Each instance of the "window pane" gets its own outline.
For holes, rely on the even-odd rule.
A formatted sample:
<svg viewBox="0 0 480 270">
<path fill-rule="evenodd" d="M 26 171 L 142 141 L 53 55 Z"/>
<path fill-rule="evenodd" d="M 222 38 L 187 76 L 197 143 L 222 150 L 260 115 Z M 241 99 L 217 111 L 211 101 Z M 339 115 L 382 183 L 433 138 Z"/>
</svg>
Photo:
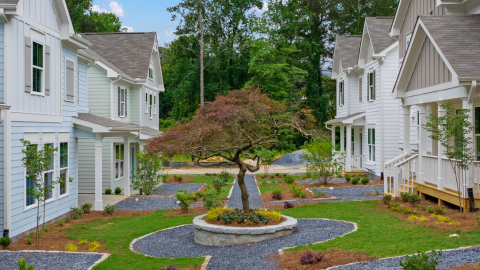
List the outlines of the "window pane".
<svg viewBox="0 0 480 270">
<path fill-rule="evenodd" d="M 117 162 L 119 161 L 115 162 L 115 168 L 116 176 L 115 177 L 116 179 L 119 178 L 119 162 Z"/>
<path fill-rule="evenodd" d="M 52 188 L 53 172 L 48 172 L 44 174 L 44 183 L 45 193 L 45 197 L 47 200 L 52 198 Z"/>
<path fill-rule="evenodd" d="M 61 179 L 63 183 L 60 183 L 60 195 L 63 195 L 67 193 L 67 192 L 66 188 L 68 179 L 67 178 L 67 173 L 68 169 L 64 169 L 60 171 L 60 179 Z"/>
<path fill-rule="evenodd" d="M 476 107 L 475 110 L 475 134 L 480 134 L 480 107 Z"/>
<path fill-rule="evenodd" d="M 55 159 L 54 157 L 51 161 L 50 165 L 49 170 L 53 170 L 54 169 L 54 165 Z M 52 149 L 54 148 L 54 144 L 50 143 L 46 143 L 45 145 L 47 145 Z"/>
<path fill-rule="evenodd" d="M 369 85 L 372 86 L 373 86 L 373 73 L 369 73 Z"/>
<path fill-rule="evenodd" d="M 43 67 L 43 45 L 33 42 L 33 57 L 32 61 L 33 65 L 39 67 Z"/>
<path fill-rule="evenodd" d="M 39 93 L 43 92 L 42 91 L 42 70 L 35 68 L 33 68 L 33 75 L 32 73 L 33 79 L 33 91 Z"/>
<path fill-rule="evenodd" d="M 370 130 L 372 131 L 372 144 L 375 144 L 375 129 Z"/>
<path fill-rule="evenodd" d="M 35 181 L 33 177 L 29 175 L 30 173 L 30 172 L 27 168 L 26 175 L 26 206 L 29 206 L 35 204 L 35 199 L 34 195 L 35 191 Z"/>
<path fill-rule="evenodd" d="M 121 94 L 121 102 L 124 102 L 125 100 L 125 90 L 123 89 L 122 88 L 120 92 Z"/>
<path fill-rule="evenodd" d="M 123 166 L 124 162 L 122 161 L 120 162 L 119 163 L 119 176 L 116 178 L 121 177 L 123 176 Z"/>
<path fill-rule="evenodd" d="M 60 143 L 60 168 L 64 168 L 68 167 L 68 143 Z"/>
<path fill-rule="evenodd" d="M 372 154 L 373 158 L 372 161 L 375 161 L 375 146 L 372 146 Z"/>
</svg>

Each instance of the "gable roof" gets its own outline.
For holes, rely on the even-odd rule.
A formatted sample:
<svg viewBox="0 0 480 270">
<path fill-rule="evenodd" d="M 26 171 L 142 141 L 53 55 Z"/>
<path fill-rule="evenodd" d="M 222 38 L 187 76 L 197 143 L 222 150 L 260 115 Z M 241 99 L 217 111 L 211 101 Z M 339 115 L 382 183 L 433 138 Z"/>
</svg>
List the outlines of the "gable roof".
<svg viewBox="0 0 480 270">
<path fill-rule="evenodd" d="M 14 5 L 18 4 L 19 0 L 0 0 L 0 4 L 9 4 Z"/>
<path fill-rule="evenodd" d="M 398 40 L 389 36 L 389 32 L 393 21 L 393 17 L 367 17 L 365 21 L 365 25 L 369 34 L 370 39 L 375 53 L 378 54 L 380 53 L 396 42 Z"/>
<path fill-rule="evenodd" d="M 479 15 L 443 16 L 420 16 L 419 19 L 425 26 L 428 32 L 457 75 L 460 77 L 480 76 L 480 13 Z"/>
<path fill-rule="evenodd" d="M 163 132 L 160 131 L 149 127 L 142 127 L 141 133 L 145 134 L 151 137 L 156 137 L 160 136 Z"/>
<path fill-rule="evenodd" d="M 358 58 L 360 49 L 361 36 L 338 36 L 336 40 L 336 46 L 338 50 L 340 59 L 343 67 L 344 68 L 354 67 L 357 63 Z"/>
<path fill-rule="evenodd" d="M 91 123 L 102 126 L 109 129 L 109 130 L 116 131 L 138 131 L 142 130 L 142 128 L 138 126 L 131 124 L 121 122 L 106 118 L 91 114 L 83 113 L 79 113 L 78 116 L 73 118 L 81 120 Z"/>
<path fill-rule="evenodd" d="M 157 37 L 155 32 L 144 33 L 144 32 L 125 33 L 88 33 L 80 34 L 83 38 L 93 43 L 87 52 L 94 51 L 94 56 L 99 56 L 109 62 L 112 69 L 116 70 L 120 74 L 124 74 L 134 79 L 146 79 L 147 77 L 154 44 Z"/>
</svg>

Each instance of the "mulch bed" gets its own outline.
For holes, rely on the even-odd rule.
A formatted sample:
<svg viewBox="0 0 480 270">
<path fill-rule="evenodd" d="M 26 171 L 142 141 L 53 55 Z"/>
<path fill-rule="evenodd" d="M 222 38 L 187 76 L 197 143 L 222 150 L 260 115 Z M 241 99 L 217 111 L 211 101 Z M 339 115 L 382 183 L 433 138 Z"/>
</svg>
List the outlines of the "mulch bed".
<svg viewBox="0 0 480 270">
<path fill-rule="evenodd" d="M 408 202 L 403 202 L 400 198 L 396 198 L 391 201 L 397 203 L 404 208 L 409 208 L 416 211 L 419 219 L 411 220 L 407 220 L 412 214 L 405 214 L 395 211 L 390 211 L 387 206 L 381 200 L 378 204 L 378 207 L 382 210 L 387 211 L 398 216 L 401 219 L 419 225 L 431 226 L 448 231 L 463 230 L 461 231 L 479 229 L 479 225 L 476 219 L 478 217 L 478 213 L 468 213 L 462 214 L 458 209 L 454 209 L 439 205 L 427 200 L 423 200 L 415 206 Z M 448 218 L 455 223 L 446 222 L 440 222 L 436 217 L 432 217 L 432 213 L 429 213 L 422 209 L 428 206 L 432 206 L 434 209 L 441 208 L 445 208 L 444 213 L 440 215 Z M 426 221 L 420 221 L 421 216 L 429 219 Z"/>
<path fill-rule="evenodd" d="M 373 198 L 378 197 L 382 197 L 385 195 L 382 193 L 377 194 L 379 195 L 375 194 L 365 194 L 366 197 L 371 197 Z"/>
<path fill-rule="evenodd" d="M 268 210 L 279 210 L 284 209 L 284 204 L 268 204 L 261 207 L 264 208 Z M 294 203 L 295 208 L 296 207 L 306 205 L 314 205 L 320 203 L 318 202 L 304 202 L 300 203 Z"/>
<path fill-rule="evenodd" d="M 375 257 L 369 256 L 363 253 L 356 253 L 349 251 L 339 250 L 334 251 L 327 251 L 323 252 L 325 255 L 324 259 L 321 262 L 314 264 L 301 265 L 300 260 L 301 256 L 307 251 L 298 251 L 288 252 L 288 251 L 281 255 L 274 255 L 270 256 L 270 259 L 274 259 L 278 261 L 277 268 L 292 270 L 290 269 L 301 270 L 314 270 L 323 269 L 334 266 L 343 265 L 351 263 L 358 262 L 367 261 L 376 259 Z"/>
<path fill-rule="evenodd" d="M 364 186 L 363 184 L 359 182 L 357 185 L 354 185 L 349 182 L 345 181 L 346 182 L 338 183 L 332 183 L 330 182 L 326 184 L 328 185 L 324 185 L 320 183 L 306 184 L 305 183 L 306 187 L 321 187 L 323 186 L 324 188 L 335 187 L 355 186 Z M 383 186 L 384 185 L 384 181 L 372 181 L 365 185 L 368 186 L 374 186 L 379 185 Z"/>
<path fill-rule="evenodd" d="M 194 180 L 192 177 L 190 177 L 180 176 L 182 177 L 182 181 L 179 181 L 175 180 L 174 176 L 170 176 L 166 179 L 169 179 L 163 184 L 182 184 L 189 183 Z"/>
<path fill-rule="evenodd" d="M 480 269 L 480 264 L 472 264 L 470 265 L 466 265 L 458 266 L 446 269 L 449 270 L 476 270 Z"/>
<path fill-rule="evenodd" d="M 207 223 L 215 225 L 219 225 L 233 227 L 262 227 L 266 226 L 275 225 L 279 224 L 287 220 L 285 219 L 287 218 L 281 217 L 281 219 L 277 221 L 268 220 L 270 221 L 266 224 L 264 224 L 260 222 L 257 224 L 253 223 L 248 221 L 244 223 L 233 222 L 231 223 L 225 224 L 224 221 L 209 221 L 205 220 Z"/>
<path fill-rule="evenodd" d="M 318 196 L 314 196 L 314 194 L 305 188 L 303 190 L 306 194 L 305 198 L 298 197 L 294 197 L 292 193 L 290 191 L 288 187 L 285 183 L 281 183 L 280 186 L 282 189 L 282 198 L 281 200 L 277 200 L 272 198 L 272 193 L 268 192 L 261 194 L 261 198 L 262 202 L 274 202 L 278 201 L 299 200 L 305 200 L 321 198 L 330 198 L 334 196 L 329 195 Z"/>
<path fill-rule="evenodd" d="M 195 207 L 190 207 L 188 213 L 186 213 L 180 208 L 176 208 L 172 210 L 165 214 L 163 215 L 166 217 L 179 216 L 183 216 L 200 215 L 205 214 L 209 211 L 203 206 L 193 206 Z M 225 204 L 221 205 L 218 207 L 221 208 L 225 207 Z"/>
<path fill-rule="evenodd" d="M 78 247 L 77 252 L 89 252 L 90 245 L 90 241 L 84 245 L 80 245 L 78 240 L 73 240 L 68 238 L 66 232 L 70 226 L 80 223 L 101 220 L 109 220 L 115 218 L 135 216 L 144 215 L 152 213 L 154 211 L 115 211 L 114 216 L 105 216 L 102 211 L 91 211 L 90 213 L 86 213 L 79 219 L 69 221 L 64 223 L 63 227 L 58 227 L 56 223 L 49 224 L 50 228 L 49 232 L 44 232 L 44 236 L 40 238 L 39 250 L 48 250 L 67 251 L 65 247 L 68 243 L 72 243 Z M 33 236 L 33 245 L 28 245 L 27 241 L 28 235 L 10 245 L 7 249 L 11 251 L 28 250 L 36 250 L 36 234 L 34 231 Z M 95 251 L 97 252 L 105 252 L 104 243 L 96 241 L 102 246 Z M 43 245 L 41 244 L 43 239 Z"/>
</svg>

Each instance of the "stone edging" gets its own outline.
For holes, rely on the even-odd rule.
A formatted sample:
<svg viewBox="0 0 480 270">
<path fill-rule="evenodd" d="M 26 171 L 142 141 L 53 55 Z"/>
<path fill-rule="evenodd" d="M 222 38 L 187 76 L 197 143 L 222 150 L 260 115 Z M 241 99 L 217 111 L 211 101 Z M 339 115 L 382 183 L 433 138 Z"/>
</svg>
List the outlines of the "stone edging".
<svg viewBox="0 0 480 270">
<path fill-rule="evenodd" d="M 231 195 L 232 195 L 235 184 L 236 184 L 237 178 L 235 178 L 233 185 L 232 185 L 230 190 L 229 193 L 228 197 L 226 198 L 230 199 Z"/>
<path fill-rule="evenodd" d="M 91 270 L 91 269 L 105 260 L 111 255 L 107 253 L 89 252 L 80 252 L 60 251 L 56 251 L 36 250 L 24 250 L 12 251 L 2 250 L 0 252 L 11 253 L 51 253 L 70 254 L 76 254 L 95 255 L 101 255 L 101 258 L 95 262 L 95 263 L 86 270 Z"/>
<path fill-rule="evenodd" d="M 348 264 L 335 266 L 324 269 L 326 270 L 332 270 L 343 267 L 360 263 L 365 263 L 370 261 L 361 261 L 359 262 L 350 263 Z M 399 259 L 406 256 L 415 255 L 419 253 L 415 253 L 413 254 L 409 254 L 397 256 L 383 258 L 375 260 L 370 260 L 373 261 L 382 261 L 384 260 L 397 258 Z M 467 247 L 462 247 L 454 249 L 436 250 L 434 251 L 452 251 L 468 249 L 473 248 L 478 246 L 469 246 Z M 427 254 L 432 252 L 433 251 L 429 251 L 424 253 L 428 253 Z"/>
</svg>

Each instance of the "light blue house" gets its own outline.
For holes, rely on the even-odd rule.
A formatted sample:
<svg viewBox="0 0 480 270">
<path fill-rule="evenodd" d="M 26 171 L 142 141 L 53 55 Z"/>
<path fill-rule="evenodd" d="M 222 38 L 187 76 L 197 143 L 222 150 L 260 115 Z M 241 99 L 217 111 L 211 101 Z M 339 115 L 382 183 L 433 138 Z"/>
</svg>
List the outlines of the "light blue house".
<svg viewBox="0 0 480 270">
<path fill-rule="evenodd" d="M 66 5 L 64 0 L 0 0 L 0 112 L 2 123 L 0 127 L 0 230 L 14 238 L 36 226 L 36 200 L 26 192 L 33 182 L 26 180 L 26 172 L 22 162 L 22 137 L 41 148 L 46 144 L 50 144 L 59 149 L 51 168 L 44 173 L 45 181 L 51 181 L 63 176 L 74 178 L 73 182 L 55 186 L 49 199 L 46 203 L 46 220 L 52 220 L 67 213 L 78 201 L 78 164 L 77 159 L 78 149 L 77 130 L 73 124 L 73 119 L 82 113 L 87 113 L 87 65 L 95 60 L 87 55 L 76 53 L 81 49 L 87 49 L 92 43 L 75 34 L 72 25 Z"/>
</svg>

